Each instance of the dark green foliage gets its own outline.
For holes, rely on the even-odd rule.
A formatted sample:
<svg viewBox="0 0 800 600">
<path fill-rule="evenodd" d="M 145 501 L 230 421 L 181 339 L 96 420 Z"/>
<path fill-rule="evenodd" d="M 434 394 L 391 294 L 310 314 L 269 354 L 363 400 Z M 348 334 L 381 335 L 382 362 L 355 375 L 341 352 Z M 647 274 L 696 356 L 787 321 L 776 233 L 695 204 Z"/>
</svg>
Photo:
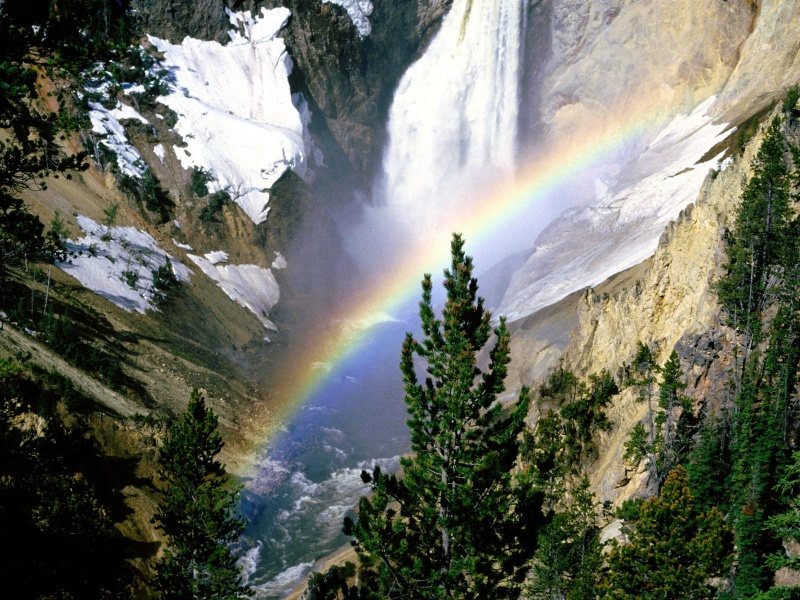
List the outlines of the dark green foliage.
<svg viewBox="0 0 800 600">
<path fill-rule="evenodd" d="M 112 389 L 121 389 L 127 380 L 120 366 L 118 359 L 97 347 L 89 344 L 81 337 L 74 321 L 68 314 L 56 315 L 51 309 L 41 321 L 35 323 L 31 322 L 31 326 L 41 330 L 48 345 L 70 363 L 107 382 Z"/>
<path fill-rule="evenodd" d="M 726 272 L 716 285 L 719 299 L 727 315 L 728 323 L 756 343 L 761 339 L 761 317 L 777 274 L 780 254 L 790 234 L 789 218 L 790 180 L 786 157 L 787 149 L 780 127 L 780 119 L 776 117 L 770 125 L 753 165 L 754 175 L 746 185 L 733 230 L 725 240 L 728 261 L 724 266 Z"/>
<path fill-rule="evenodd" d="M 647 402 L 648 408 L 644 422 L 637 423 L 631 432 L 629 439 L 625 444 L 625 452 L 623 457 L 626 463 L 634 468 L 643 460 L 648 460 L 649 481 L 655 482 L 659 481 L 658 461 L 659 441 L 655 419 L 656 411 L 654 399 L 656 384 L 656 377 L 659 371 L 659 367 L 655 362 L 655 358 L 649 347 L 641 342 L 638 342 L 636 355 L 632 366 L 627 369 L 626 383 L 636 388 L 638 402 Z"/>
<path fill-rule="evenodd" d="M 162 302 L 181 285 L 174 273 L 172 264 L 169 258 L 167 258 L 165 264 L 152 271 L 153 281 L 153 290 L 155 293 L 155 298 L 157 302 Z"/>
<path fill-rule="evenodd" d="M 158 565 L 155 584 L 162 598 L 224 598 L 229 599 L 248 597 L 249 591 L 241 582 L 241 575 L 230 547 L 238 538 L 244 528 L 244 522 L 236 513 L 238 490 L 226 475 L 224 466 L 216 458 L 223 446 L 216 415 L 205 403 L 203 396 L 195 389 L 185 413 L 179 421 L 170 427 L 159 457 L 159 473 L 162 484 L 163 499 L 153 521 L 168 537 L 169 545 Z"/>
<path fill-rule="evenodd" d="M 436 318 L 432 303 L 432 281 L 425 275 L 420 313 L 424 339 L 418 342 L 409 333 L 403 345 L 401 367 L 404 379 L 413 457 L 402 457 L 403 479 L 376 471 L 361 475 L 371 485 L 373 494 L 360 500 L 357 523 L 347 520 L 344 531 L 352 536 L 360 561 L 359 583 L 365 598 L 413 598 L 511 599 L 519 597 L 527 561 L 535 549 L 535 531 L 541 520 L 542 495 L 525 486 L 516 485 L 511 473 L 519 452 L 517 437 L 522 430 L 529 403 L 525 390 L 516 405 L 505 410 L 495 400 L 503 388 L 509 360 L 509 334 L 503 319 L 494 331 L 496 342 L 489 353 L 489 367 L 482 373 L 476 366 L 477 353 L 488 343 L 493 332 L 490 317 L 477 293 L 477 282 L 472 276 L 472 260 L 464 254 L 462 237 L 455 235 L 452 242 L 452 265 L 444 274 L 447 297 L 442 320 Z M 424 381 L 419 381 L 413 355 L 420 356 L 428 374 Z"/>
<path fill-rule="evenodd" d="M 155 70 L 155 59 L 146 51 L 142 47 L 128 49 L 122 65 L 118 66 L 119 71 L 118 80 L 122 83 L 140 85 L 144 88 L 144 92 L 136 92 L 131 95 L 135 105 L 139 111 L 144 109 L 153 110 L 157 107 L 157 97 L 169 95 L 169 87 L 167 81 L 170 73 L 165 69 Z"/>
<path fill-rule="evenodd" d="M 778 524 L 792 511 L 792 500 L 775 491 L 790 460 L 793 427 L 797 416 L 796 396 L 798 367 L 800 361 L 800 252 L 795 202 L 798 179 L 796 164 L 800 151 L 784 139 L 780 121 L 777 117 L 770 125 L 753 165 L 753 176 L 745 186 L 734 229 L 725 241 L 728 258 L 725 276 L 719 281 L 718 292 L 730 324 L 743 334 L 741 345 L 736 348 L 737 367 L 732 387 L 733 401 L 714 421 L 704 424 L 689 467 L 699 478 L 692 487 L 703 495 L 697 506 L 720 505 L 728 510 L 728 522 L 735 530 L 737 554 L 733 592 L 734 597 L 782 597 L 786 590 L 768 592 L 777 563 L 766 557 L 781 551 L 781 537 L 791 535 Z M 785 111 L 792 111 L 792 100 L 788 97 Z"/>
<path fill-rule="evenodd" d="M 229 194 L 225 190 L 220 190 L 210 195 L 206 204 L 201 210 L 199 214 L 201 221 L 208 223 L 217 222 L 219 213 L 222 209 L 231 199 Z"/>
<path fill-rule="evenodd" d="M 561 367 L 551 373 L 545 383 L 540 386 L 539 391 L 539 404 L 552 403 L 558 406 L 562 406 L 566 403 L 575 401 L 582 390 L 579 379 L 572 372 Z"/>
<path fill-rule="evenodd" d="M 595 458 L 596 450 L 592 442 L 593 435 L 598 431 L 607 431 L 612 426 L 605 413 L 605 409 L 620 389 L 609 372 L 605 370 L 589 377 L 588 383 L 581 382 L 571 371 L 560 368 L 551 373 L 546 381 L 539 389 L 538 404 L 543 413 L 537 424 L 535 435 L 526 439 L 525 450 L 526 461 L 544 478 L 561 477 L 568 472 L 576 472 L 582 460 Z"/>
<path fill-rule="evenodd" d="M 70 431 L 52 416 L 63 399 L 64 379 L 56 374 L 35 379 L 14 359 L 0 359 L 0 514 L 0 535 L 6 540 L 13 541 L 13 551 L 7 552 L 0 564 L 0 573 L 8 588 L 18 591 L 20 598 L 97 598 L 120 597 L 128 576 L 123 565 L 122 540 L 111 522 L 107 501 L 97 488 L 95 451 L 86 438 L 86 432 L 76 425 Z M 43 380 L 58 381 L 55 387 Z"/>
<path fill-rule="evenodd" d="M 6 2 L 0 17 L 0 58 L 8 56 L 20 59 L 32 46 L 38 48 L 45 53 L 52 53 L 59 66 L 76 74 L 93 62 L 111 57 L 119 46 L 128 44 L 133 38 L 133 23 L 128 0 L 38 0 L 31 2 Z"/>
<path fill-rule="evenodd" d="M 333 565 L 326 573 L 314 573 L 310 576 L 306 590 L 303 597 L 306 600 L 357 600 L 361 598 L 359 589 L 351 585 L 356 573 L 356 566 L 351 562 L 347 562 L 343 567 Z"/>
<path fill-rule="evenodd" d="M 112 388 L 118 390 L 130 386 L 131 381 L 122 370 L 120 360 L 109 351 L 89 342 L 85 329 L 71 317 L 68 311 L 57 315 L 51 305 L 43 316 L 39 309 L 32 311 L 25 299 L 20 298 L 16 305 L 8 311 L 8 321 L 14 324 L 20 329 L 27 328 L 41 333 L 40 339 L 71 364 L 102 380 Z"/>
<path fill-rule="evenodd" d="M 572 493 L 566 509 L 554 515 L 552 521 L 545 526 L 538 537 L 538 548 L 534 558 L 531 581 L 526 591 L 526 596 L 533 599 L 549 600 L 555 598 L 562 598 L 566 600 L 594 600 L 598 576 L 603 560 L 601 549 L 598 505 L 589 489 L 588 479 L 584 478 Z"/>
<path fill-rule="evenodd" d="M 798 109 L 798 101 L 800 101 L 800 86 L 794 85 L 788 89 L 783 102 L 783 111 L 790 126 L 793 125 L 798 116 L 800 116 L 800 109 Z"/>
<path fill-rule="evenodd" d="M 687 386 L 683 381 L 683 374 L 677 352 L 673 351 L 668 360 L 661 369 L 661 380 L 659 388 L 659 410 L 655 422 L 663 437 L 663 449 L 659 454 L 659 473 L 667 474 L 677 467 L 688 455 L 693 426 L 692 404 L 691 399 L 682 394 Z M 664 482 L 660 480 L 659 486 Z"/>
<path fill-rule="evenodd" d="M 192 171 L 191 183 L 190 186 L 193 194 L 199 198 L 203 198 L 209 194 L 207 184 L 213 180 L 213 178 L 209 172 L 201 167 L 195 167 Z"/>
<path fill-rule="evenodd" d="M 17 264 L 24 259 L 50 261 L 63 251 L 63 245 L 50 234 L 44 234 L 44 227 L 39 218 L 30 212 L 18 196 L 23 189 L 43 189 L 45 185 L 43 179 L 48 173 L 62 173 L 71 169 L 83 169 L 85 155 L 63 157 L 54 143 L 59 132 L 56 117 L 34 107 L 36 71 L 8 61 L 0 61 L 0 128 L 8 133 L 0 143 L 0 288 L 5 277 L 6 268 Z"/>
<path fill-rule="evenodd" d="M 788 505 L 787 510 L 769 517 L 767 525 L 771 532 L 780 539 L 786 541 L 790 540 L 796 543 L 800 543 L 800 452 L 793 452 L 792 461 L 784 470 L 775 491 L 779 493 Z M 769 557 L 768 562 L 769 567 L 774 570 L 785 567 L 800 571 L 800 557 L 794 556 L 788 556 L 786 552 L 778 552 Z"/>
<path fill-rule="evenodd" d="M 138 271 L 122 270 L 122 275 L 127 285 L 133 289 L 136 289 L 139 278 L 140 277 Z"/>
<path fill-rule="evenodd" d="M 119 177 L 118 185 L 121 190 L 127 193 L 133 198 L 144 205 L 147 210 L 157 214 L 161 223 L 167 222 L 174 207 L 174 203 L 167 192 L 163 189 L 149 167 L 141 178 L 133 177 L 123 174 Z"/>
<path fill-rule="evenodd" d="M 552 410 L 548 410 L 545 414 L 541 415 L 537 421 L 534 431 L 526 430 L 524 434 L 521 456 L 528 468 L 527 474 L 532 488 L 542 491 L 550 504 L 556 503 L 563 495 L 567 476 L 573 472 L 574 466 L 570 460 L 573 455 L 564 443 L 564 424 L 560 414 Z"/>
<path fill-rule="evenodd" d="M 733 465 L 729 485 L 732 500 L 731 519 L 736 532 L 737 558 L 736 586 L 741 596 L 748 596 L 768 588 L 772 579 L 772 574 L 765 562 L 765 557 L 779 548 L 779 543 L 766 528 L 767 520 L 780 509 L 773 491 L 778 479 L 778 469 L 788 461 L 788 448 L 783 440 L 781 425 L 783 414 L 777 414 L 775 404 L 768 400 L 758 404 L 759 386 L 755 384 L 755 369 L 748 368 L 743 377 L 741 392 L 736 400 L 738 410 L 734 418 L 732 447 Z M 754 356 L 753 365 L 758 362 Z"/>
<path fill-rule="evenodd" d="M 119 210 L 119 203 L 114 203 L 107 208 L 103 209 L 104 217 L 102 225 L 105 225 L 108 230 L 115 225 Z"/>
<path fill-rule="evenodd" d="M 629 383 L 637 387 L 639 401 L 649 403 L 645 421 L 636 424 L 625 444 L 624 460 L 634 468 L 641 460 L 648 460 L 649 482 L 658 490 L 662 486 L 667 474 L 686 459 L 690 449 L 694 420 L 691 410 L 691 400 L 681 393 L 686 388 L 678 354 L 674 350 L 663 367 L 654 365 L 652 352 L 644 345 L 640 343 L 634 363 L 636 372 L 629 378 Z M 654 403 L 656 374 L 660 374 L 657 402 Z"/>
<path fill-rule="evenodd" d="M 694 511 L 694 500 L 689 490 L 688 474 L 681 466 L 667 476 L 660 496 L 651 498 L 637 507 L 636 518 L 627 532 L 629 542 L 624 544 L 612 541 L 612 550 L 608 557 L 608 571 L 599 589 L 600 599 L 625 599 L 664 600 L 690 598 L 700 599 L 713 597 L 715 592 L 708 584 L 708 579 L 724 572 L 729 562 L 732 548 L 730 532 L 723 521 L 722 515 L 714 508 L 702 514 Z"/>
<path fill-rule="evenodd" d="M 730 440 L 730 425 L 726 416 L 719 417 L 706 417 L 703 421 L 699 432 L 698 439 L 691 453 L 687 467 L 690 478 L 691 491 L 696 503 L 695 508 L 700 512 L 705 512 L 716 506 L 724 515 L 730 510 L 730 495 L 726 486 L 726 481 L 731 471 Z"/>
<path fill-rule="evenodd" d="M 751 597 L 752 600 L 800 600 L 800 588 L 796 587 L 775 587 L 763 592 L 759 592 Z"/>
<path fill-rule="evenodd" d="M 592 437 L 597 430 L 608 431 L 612 426 L 605 413 L 605 409 L 619 390 L 613 378 L 608 371 L 603 370 L 599 375 L 590 375 L 588 387 L 582 387 L 580 396 L 562 407 L 561 414 L 565 424 L 565 444 L 569 454 L 569 462 L 574 465 L 578 464 L 583 457 L 593 459 L 596 455 L 596 450 L 592 444 Z"/>
</svg>

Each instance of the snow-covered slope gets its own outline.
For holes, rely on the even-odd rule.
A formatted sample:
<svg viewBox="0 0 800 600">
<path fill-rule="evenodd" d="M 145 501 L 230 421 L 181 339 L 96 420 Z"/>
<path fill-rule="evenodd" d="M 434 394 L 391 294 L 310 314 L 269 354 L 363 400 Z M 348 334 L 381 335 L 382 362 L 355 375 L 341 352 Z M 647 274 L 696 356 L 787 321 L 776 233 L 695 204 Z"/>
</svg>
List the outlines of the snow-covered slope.
<svg viewBox="0 0 800 600">
<path fill-rule="evenodd" d="M 152 236 L 133 227 L 108 227 L 99 224 L 87 217 L 80 215 L 77 220 L 85 236 L 74 241 L 68 240 L 67 247 L 70 257 L 66 261 L 56 263 L 62 270 L 76 278 L 81 284 L 125 310 L 142 313 L 154 309 L 159 291 L 154 289 L 154 273 L 169 262 L 174 276 L 181 282 L 189 282 L 190 270 L 160 248 Z"/>
<path fill-rule="evenodd" d="M 305 178 L 314 177 L 309 160 L 317 159 L 307 126 L 311 120 L 308 107 L 301 95 L 291 93 L 288 80 L 293 65 L 282 39 L 276 37 L 289 18 L 291 12 L 287 8 L 264 9 L 254 19 L 249 12 L 228 14 L 235 28 L 230 31 L 231 42 L 224 46 L 216 42 L 185 38 L 180 45 L 153 37 L 148 39 L 164 57 L 160 64 L 171 72 L 170 95 L 158 99 L 178 114 L 176 130 L 183 138 L 186 147 L 175 147 L 175 153 L 185 168 L 202 167 L 212 175 L 211 192 L 224 188 L 255 223 L 262 223 L 268 215 L 269 189 L 288 168 Z"/>
<path fill-rule="evenodd" d="M 227 253 L 220 251 L 214 251 L 201 256 L 191 254 L 187 255 L 207 276 L 216 281 L 218 285 L 232 300 L 251 311 L 267 329 L 277 330 L 273 322 L 268 318 L 269 312 L 279 299 L 279 287 L 271 269 L 265 269 L 256 265 L 232 265 L 220 264 L 227 261 Z"/>
<path fill-rule="evenodd" d="M 146 163 L 140 153 L 129 141 L 120 120 L 129 119 L 137 120 L 144 123 L 149 124 L 136 110 L 129 106 L 118 102 L 113 110 L 108 110 L 100 102 L 91 102 L 89 114 L 92 125 L 92 132 L 98 135 L 100 139 L 99 143 L 113 152 L 116 157 L 117 167 L 122 174 L 140 179 L 147 171 Z"/>
<path fill-rule="evenodd" d="M 597 284 L 609 277 L 640 262 L 653 254 L 666 225 L 677 217 L 681 210 L 695 200 L 710 169 L 719 167 L 721 155 L 705 158 L 708 151 L 730 133 L 726 124 L 714 123 L 711 116 L 715 99 L 711 97 L 688 115 L 678 115 L 650 144 L 645 152 L 634 162 L 625 166 L 614 182 L 598 182 L 599 197 L 591 206 L 567 211 L 538 237 L 534 253 L 514 275 L 498 312 L 513 320 L 526 316 L 584 287 Z"/>
</svg>

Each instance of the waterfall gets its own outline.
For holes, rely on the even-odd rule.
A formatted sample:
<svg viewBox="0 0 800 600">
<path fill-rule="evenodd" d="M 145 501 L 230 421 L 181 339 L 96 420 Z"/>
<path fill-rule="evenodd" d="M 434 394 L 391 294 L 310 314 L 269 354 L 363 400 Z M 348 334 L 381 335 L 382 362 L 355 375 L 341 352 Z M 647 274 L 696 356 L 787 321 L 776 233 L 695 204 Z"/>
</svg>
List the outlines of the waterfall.
<svg viewBox="0 0 800 600">
<path fill-rule="evenodd" d="M 409 68 L 399 84 L 389 115 L 387 148 L 384 155 L 383 171 L 374 188 L 375 218 L 367 218 L 367 228 L 372 236 L 384 228 L 387 220 L 406 237 L 444 224 L 441 219 L 458 211 L 459 203 L 468 201 L 474 186 L 491 178 L 511 176 L 515 165 L 521 51 L 524 34 L 523 0 L 455 0 L 438 33 L 420 59 Z"/>
</svg>

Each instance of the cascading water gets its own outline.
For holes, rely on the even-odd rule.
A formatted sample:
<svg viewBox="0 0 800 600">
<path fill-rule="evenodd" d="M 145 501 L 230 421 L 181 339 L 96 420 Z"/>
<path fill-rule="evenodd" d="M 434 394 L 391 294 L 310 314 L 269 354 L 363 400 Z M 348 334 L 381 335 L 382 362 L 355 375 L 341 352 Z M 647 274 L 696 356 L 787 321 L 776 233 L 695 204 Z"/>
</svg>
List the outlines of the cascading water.
<svg viewBox="0 0 800 600">
<path fill-rule="evenodd" d="M 474 195 L 474 186 L 491 178 L 512 176 L 515 166 L 521 45 L 523 36 L 523 0 L 455 0 L 440 30 L 421 59 L 408 70 L 397 91 L 390 114 L 389 144 L 384 157 L 383 175 L 375 186 L 375 206 L 368 210 L 363 222 L 344 236 L 354 244 L 369 243 L 370 248 L 351 248 L 366 268 L 389 264 L 411 244 L 423 244 L 425 232 L 434 227 L 453 229 L 443 218 L 458 213 L 457 205 Z M 417 326 L 413 305 L 407 313 L 392 315 L 398 319 L 374 330 L 360 351 L 328 378 L 330 383 L 288 424 L 286 434 L 270 448 L 265 462 L 283 482 L 267 495 L 268 506 L 249 535 L 260 544 L 247 556 L 253 567 L 251 581 L 266 597 L 280 597 L 306 573 L 315 559 L 345 542 L 338 531 L 343 511 L 352 509 L 359 495 L 365 492 L 357 473 L 377 462 L 396 469 L 397 456 L 409 448 L 398 366 L 402 333 Z"/>
<path fill-rule="evenodd" d="M 374 189 L 375 210 L 368 211 L 360 240 L 366 235 L 381 242 L 375 245 L 391 253 L 399 247 L 384 243 L 394 238 L 405 247 L 411 238 L 415 244 L 424 243 L 424 234 L 432 228 L 447 225 L 450 217 L 458 214 L 459 203 L 472 199 L 475 187 L 487 181 L 512 175 L 515 165 L 522 45 L 524 38 L 524 9 L 522 0 L 455 0 L 438 33 L 422 57 L 410 67 L 400 82 L 389 115 L 387 148 L 384 157 L 383 172 Z M 387 255 L 370 252 L 367 260 L 388 261 Z"/>
<path fill-rule="evenodd" d="M 414 210 L 433 193 L 440 193 L 452 183 L 490 168 L 506 171 L 513 170 L 517 127 L 522 10 L 520 0 L 456 0 L 441 29 L 422 58 L 408 70 L 396 92 L 389 119 L 389 144 L 384 158 L 385 186 L 383 193 L 386 204 Z"/>
</svg>

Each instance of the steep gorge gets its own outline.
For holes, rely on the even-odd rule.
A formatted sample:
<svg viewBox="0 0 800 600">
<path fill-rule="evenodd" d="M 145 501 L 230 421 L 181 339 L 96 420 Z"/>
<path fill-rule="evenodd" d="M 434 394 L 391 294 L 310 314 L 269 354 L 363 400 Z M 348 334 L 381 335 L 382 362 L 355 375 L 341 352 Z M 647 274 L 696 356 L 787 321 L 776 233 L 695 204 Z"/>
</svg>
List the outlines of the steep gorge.
<svg viewBox="0 0 800 600">
<path fill-rule="evenodd" d="M 635 195 L 638 183 L 662 169 L 666 154 L 644 152 L 664 126 L 718 93 L 707 122 L 739 124 L 783 96 L 785 89 L 800 80 L 800 51 L 794 39 L 800 11 L 792 2 L 742 0 L 665 3 L 653 2 L 544 0 L 519 4 L 526 17 L 526 50 L 520 74 L 520 118 L 514 148 L 502 147 L 520 170 L 540 157 L 542 142 L 568 145 L 593 131 L 610 131 L 644 115 L 647 125 L 551 198 L 551 211 L 588 206 L 581 215 L 571 212 L 534 241 L 542 224 L 520 229 L 518 244 L 537 249 L 511 277 L 511 289 L 500 308 L 514 314 L 512 393 L 519 385 L 539 383 L 558 362 L 583 375 L 616 368 L 631 359 L 638 341 L 657 347 L 661 363 L 676 346 L 695 377 L 691 384 L 698 399 L 714 390 L 725 364 L 714 363 L 715 349 L 730 342 L 730 333 L 720 327 L 716 302 L 709 286 L 720 269 L 720 234 L 727 226 L 760 136 L 711 177 L 705 174 L 720 163 L 705 163 L 734 142 L 727 131 L 699 152 L 703 165 L 688 164 L 693 186 L 667 211 L 659 213 L 661 227 L 680 213 L 680 217 L 663 232 L 653 257 L 608 279 L 604 269 L 585 268 L 566 291 L 541 301 L 524 295 L 552 266 L 543 250 L 557 255 L 580 239 L 602 239 L 626 217 L 614 194 Z M 295 66 L 290 80 L 293 92 L 303 92 L 312 113 L 311 131 L 326 163 L 310 185 L 289 171 L 272 189 L 268 222 L 255 225 L 234 206 L 224 208 L 219 223 L 206 227 L 197 219 L 188 188 L 190 176 L 171 153 L 161 162 L 151 146 L 174 135 L 158 124 L 157 139 L 148 131 L 128 127 L 132 139 L 178 206 L 174 215 L 182 228 L 150 223 L 144 210 L 120 194 L 109 174 L 93 169 L 74 182 L 54 182 L 49 191 L 25 196 L 42 216 L 87 214 L 99 222 L 109 204 L 123 201 L 120 223 L 150 231 L 162 245 L 186 262 L 185 253 L 170 244 L 172 236 L 199 250 L 226 250 L 235 261 L 269 268 L 280 251 L 288 254 L 290 270 L 298 268 L 293 257 L 324 264 L 306 275 L 334 286 L 339 272 L 327 268 L 342 246 L 331 216 L 353 203 L 354 191 L 367 192 L 380 169 L 387 134 L 384 129 L 396 87 L 409 64 L 424 54 L 451 2 L 434 0 L 403 3 L 375 0 L 371 34 L 362 38 L 342 7 L 313 0 L 231 4 L 233 10 L 285 5 L 294 13 L 282 35 Z M 108 338 L 124 337 L 128 371 L 142 382 L 147 394 L 120 400 L 140 405 L 128 412 L 179 413 L 194 385 L 207 389 L 234 445 L 230 460 L 250 451 L 262 431 L 262 406 L 271 382 L 257 380 L 264 358 L 277 363 L 290 337 L 269 333 L 278 342 L 265 352 L 258 317 L 231 302 L 213 282 L 195 277 L 191 286 L 160 313 L 143 317 L 125 312 L 94 296 L 63 275 L 56 275 L 57 299 L 67 304 L 74 298 L 103 317 Z M 603 450 L 593 468 L 592 481 L 603 500 L 619 501 L 642 492 L 644 473 L 626 474 L 620 455 L 627 432 L 644 414 L 627 391 L 609 412 L 617 427 L 598 439 Z M 136 1 L 147 32 L 178 42 L 184 35 L 222 40 L 230 26 L 220 3 Z M 143 446 L 150 462 L 156 433 L 129 420 L 112 425 L 102 419 L 96 430 L 110 452 L 136 456 Z M 284 295 L 272 315 L 282 331 L 292 330 L 312 292 L 286 274 L 277 273 Z M 132 485 L 127 491 L 136 514 L 123 527 L 134 537 L 156 540 L 148 523 L 153 497 Z M 17 332 L 2 341 L 8 354 L 24 349 L 48 352 Z M 628 221 L 634 232 L 652 225 L 641 215 Z M 307 237 L 320 233 L 316 254 L 305 248 Z M 107 400 L 107 408 L 125 417 L 128 411 Z M 93 395 L 118 398 L 100 387 Z M 346 256 L 336 268 L 353 269 Z M 662 179 L 687 174 L 676 168 Z M 317 225 L 311 230 L 302 227 L 310 217 Z M 71 235 L 81 233 L 70 217 Z M 615 244 L 625 250 L 625 238 Z"/>
</svg>

